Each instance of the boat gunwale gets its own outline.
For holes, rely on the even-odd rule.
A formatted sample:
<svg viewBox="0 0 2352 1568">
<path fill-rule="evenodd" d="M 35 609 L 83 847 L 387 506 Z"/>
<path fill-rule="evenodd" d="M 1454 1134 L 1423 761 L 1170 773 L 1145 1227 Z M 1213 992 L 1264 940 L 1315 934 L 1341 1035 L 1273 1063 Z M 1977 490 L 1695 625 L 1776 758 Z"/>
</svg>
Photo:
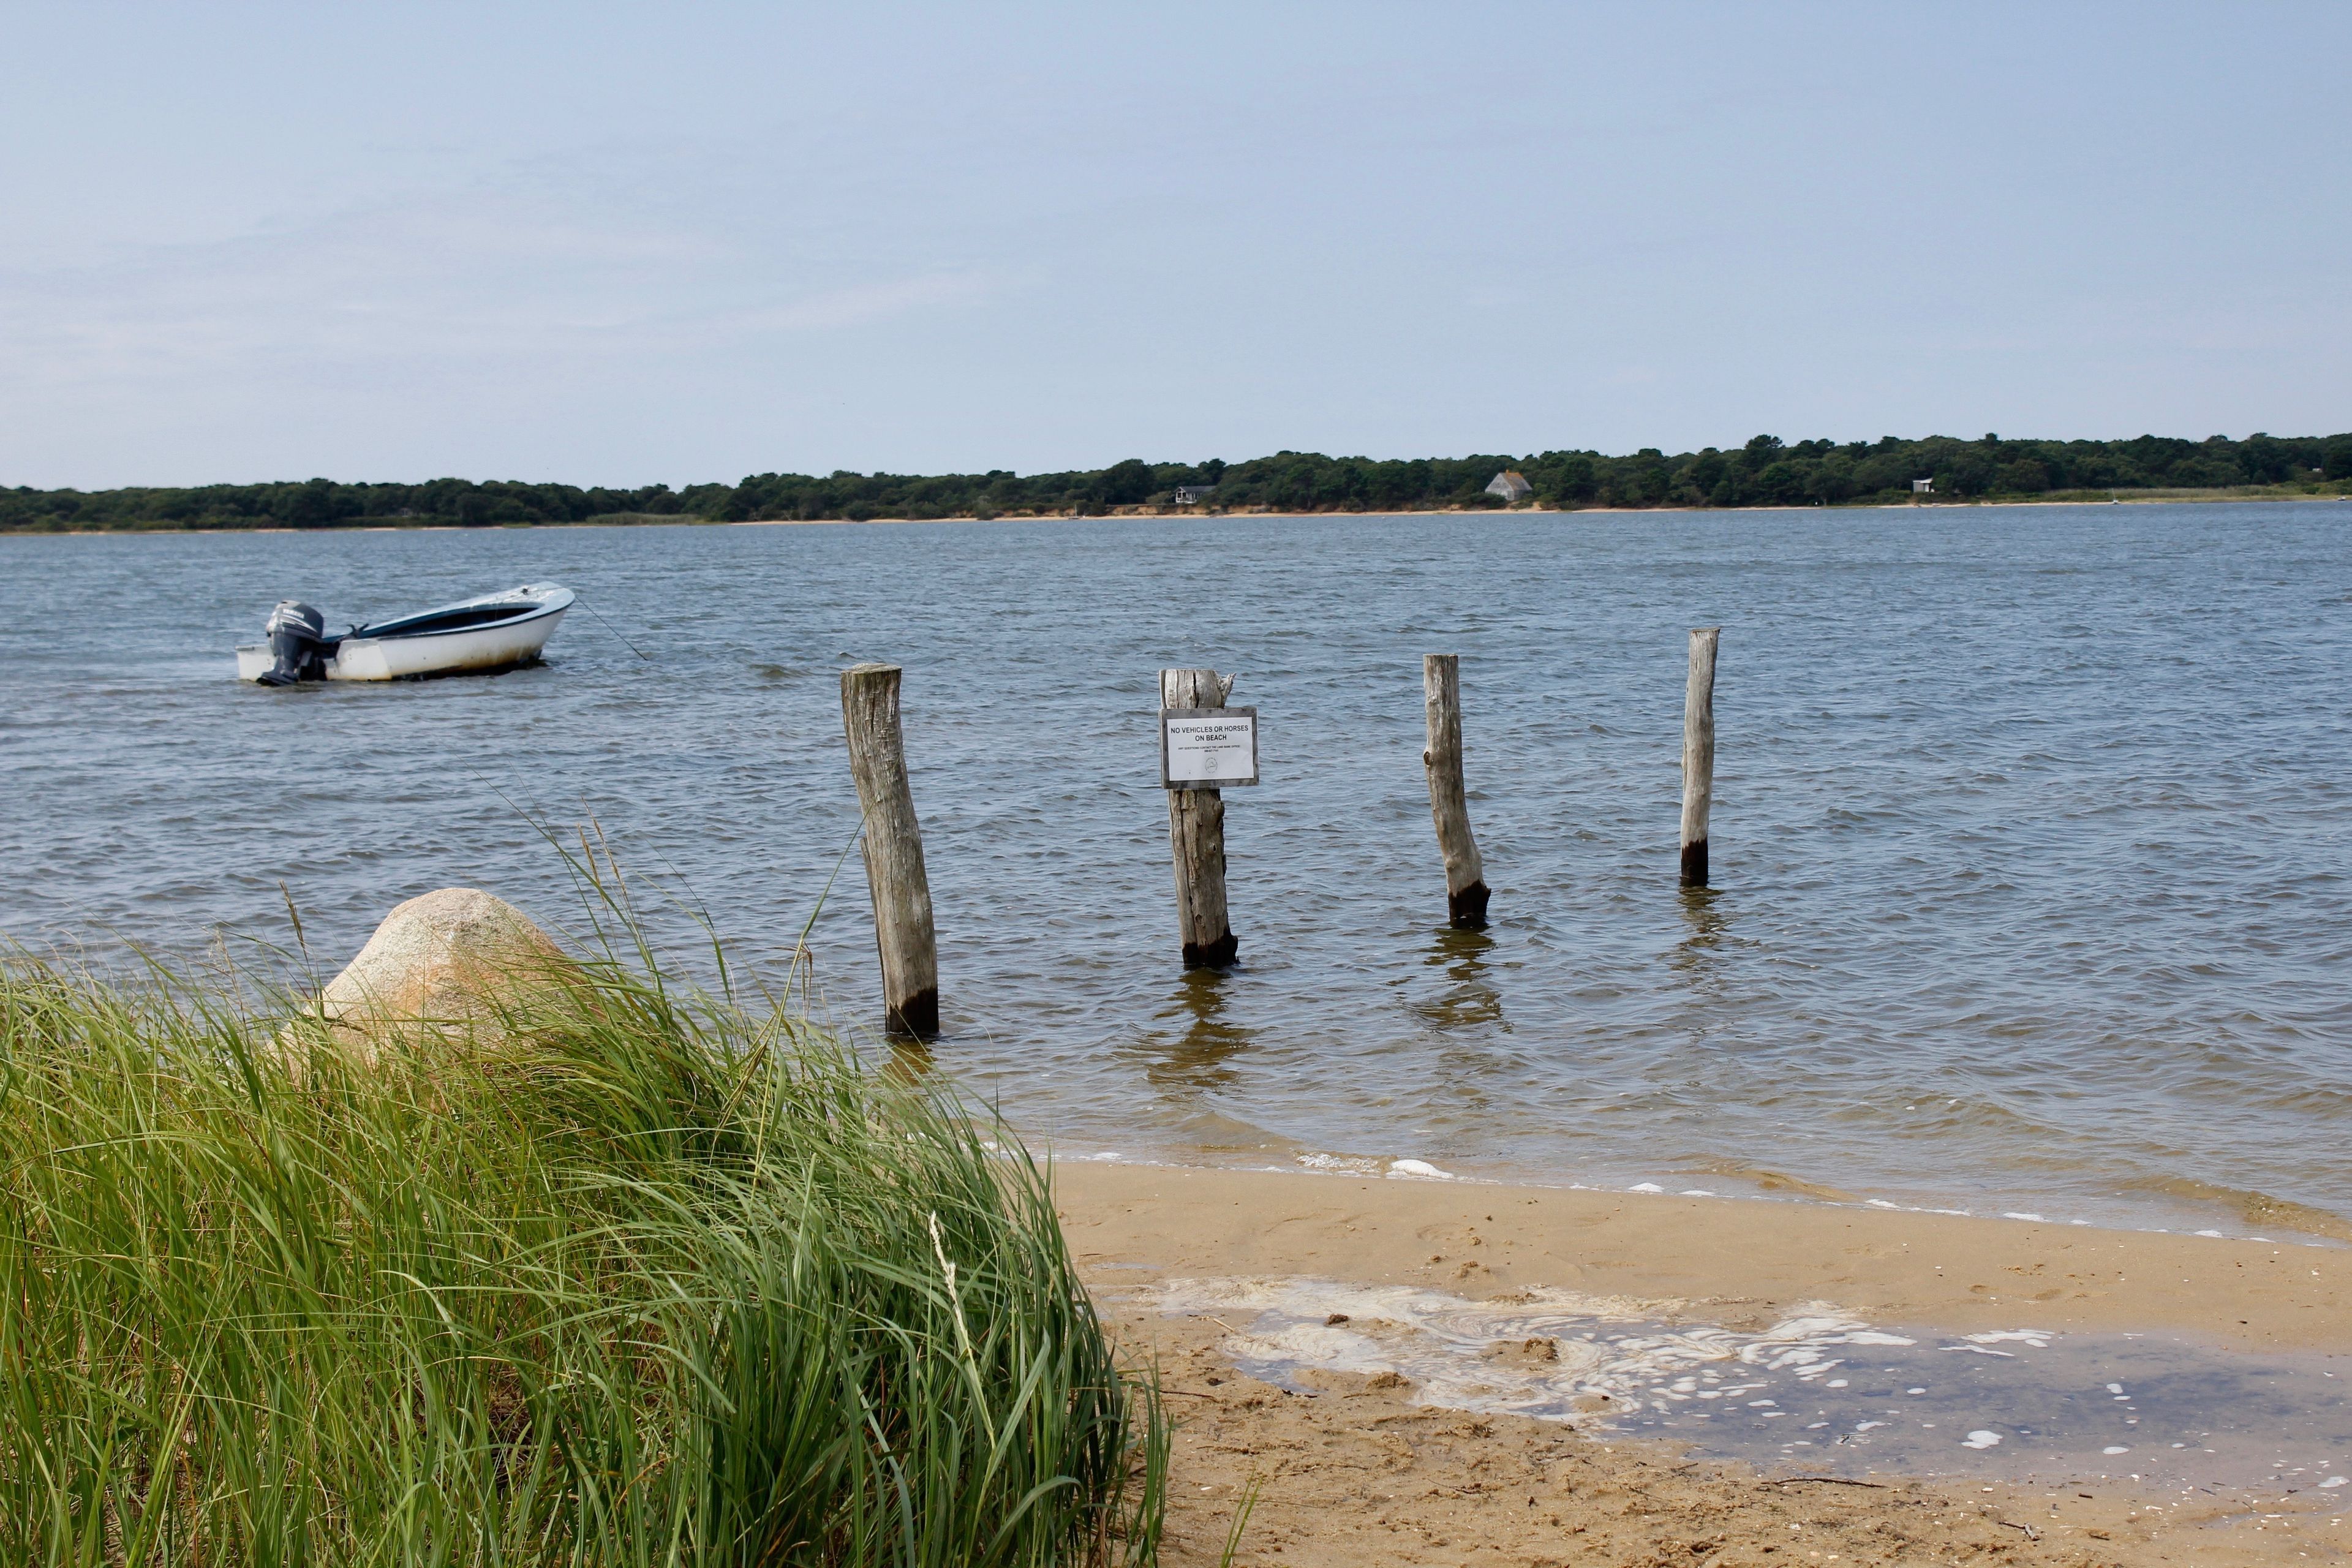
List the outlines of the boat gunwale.
<svg viewBox="0 0 2352 1568">
<path fill-rule="evenodd" d="M 487 595 L 413 613 L 383 623 L 356 626 L 333 640 L 335 646 L 359 641 L 419 641 L 507 629 L 545 616 L 563 614 L 577 598 L 571 589 L 554 587 L 537 602 L 525 600 L 508 601 L 506 595 Z M 402 626 L 459 610 L 494 607 L 503 601 L 516 604 L 517 615 L 460 626 L 414 631 L 401 631 Z"/>
</svg>

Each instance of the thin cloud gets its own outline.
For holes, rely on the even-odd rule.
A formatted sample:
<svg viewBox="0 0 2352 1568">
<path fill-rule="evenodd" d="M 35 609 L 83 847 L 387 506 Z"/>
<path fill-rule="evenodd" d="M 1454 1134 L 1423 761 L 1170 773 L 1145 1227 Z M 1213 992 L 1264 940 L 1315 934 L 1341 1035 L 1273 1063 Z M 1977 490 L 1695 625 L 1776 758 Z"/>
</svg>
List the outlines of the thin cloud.
<svg viewBox="0 0 2352 1568">
<path fill-rule="evenodd" d="M 742 312 L 729 318 L 727 324 L 740 331 L 793 332 L 831 331 L 867 325 L 929 310 L 975 301 L 992 290 L 992 281 L 980 275 L 962 272 L 936 272 L 891 281 L 853 286 L 814 294 L 783 305 Z"/>
</svg>

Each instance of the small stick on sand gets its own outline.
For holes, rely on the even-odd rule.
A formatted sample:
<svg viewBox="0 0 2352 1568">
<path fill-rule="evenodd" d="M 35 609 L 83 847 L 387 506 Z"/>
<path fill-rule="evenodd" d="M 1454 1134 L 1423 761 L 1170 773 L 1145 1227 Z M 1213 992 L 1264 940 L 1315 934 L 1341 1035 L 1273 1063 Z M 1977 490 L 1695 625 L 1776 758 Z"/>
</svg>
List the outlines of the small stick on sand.
<svg viewBox="0 0 2352 1568">
<path fill-rule="evenodd" d="M 1808 1476 L 1779 1479 L 1759 1483 L 1759 1487 L 1783 1486 L 1793 1484 L 1831 1484 L 1877 1489 L 1887 1489 L 1885 1484 L 1825 1476 Z"/>
</svg>

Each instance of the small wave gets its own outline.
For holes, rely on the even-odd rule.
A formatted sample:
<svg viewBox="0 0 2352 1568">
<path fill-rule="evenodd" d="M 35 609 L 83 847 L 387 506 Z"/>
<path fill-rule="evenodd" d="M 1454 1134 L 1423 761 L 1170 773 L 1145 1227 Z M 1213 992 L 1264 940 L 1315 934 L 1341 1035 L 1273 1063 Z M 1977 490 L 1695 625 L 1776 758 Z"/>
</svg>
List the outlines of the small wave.
<svg viewBox="0 0 2352 1568">
<path fill-rule="evenodd" d="M 2234 1211 L 2247 1225 L 2263 1229 L 2289 1229 L 2340 1241 L 2352 1242 L 2352 1221 L 2333 1212 L 2251 1189 L 2241 1189 L 2189 1177 L 2146 1177 L 2126 1184 L 2131 1190 L 2151 1193 L 2203 1205 L 2217 1205 Z"/>
<path fill-rule="evenodd" d="M 1300 1153 L 1294 1156 L 1295 1163 L 1300 1167 L 1311 1171 L 1349 1174 L 1378 1175 L 1383 1172 L 1384 1162 L 1378 1157 L 1350 1155 L 1317 1152 Z"/>
<path fill-rule="evenodd" d="M 1862 1201 L 1853 1194 L 1838 1188 L 1774 1170 L 1734 1161 L 1711 1161 L 1699 1163 L 1685 1167 L 1696 1172 L 1748 1183 L 1765 1192 L 1785 1192 L 1826 1202 L 1849 1204 Z"/>
</svg>

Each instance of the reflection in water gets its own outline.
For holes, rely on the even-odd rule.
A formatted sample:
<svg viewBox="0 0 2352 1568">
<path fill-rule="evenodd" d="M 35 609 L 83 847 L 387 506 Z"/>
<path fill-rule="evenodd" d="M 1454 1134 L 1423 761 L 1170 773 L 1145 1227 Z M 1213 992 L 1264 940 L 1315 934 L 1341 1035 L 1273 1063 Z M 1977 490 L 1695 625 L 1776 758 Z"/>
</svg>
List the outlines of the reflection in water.
<svg viewBox="0 0 2352 1568">
<path fill-rule="evenodd" d="M 1678 943 L 1669 961 L 1675 969 L 1697 980 L 1714 980 L 1718 954 L 1732 944 L 1727 935 L 1732 923 L 1729 907 L 1719 907 L 1724 895 L 1717 889 L 1702 887 L 1686 887 L 1679 889 L 1679 914 L 1689 933 Z"/>
<path fill-rule="evenodd" d="M 936 1070 L 936 1058 L 929 1044 L 919 1038 L 893 1035 L 887 1038 L 889 1057 L 882 1070 L 892 1081 L 910 1086 L 919 1085 Z"/>
<path fill-rule="evenodd" d="M 1497 942 L 1485 929 L 1438 928 L 1422 961 L 1425 966 L 1444 968 L 1448 984 L 1441 994 L 1415 1005 L 1414 1011 L 1435 1028 L 1445 1029 L 1472 1026 L 1490 1026 L 1507 1031 L 1511 1027 L 1504 1017 L 1500 994 L 1486 977 L 1487 957 Z"/>
<path fill-rule="evenodd" d="M 1254 1043 L 1249 1032 L 1225 1016 L 1229 1003 L 1227 988 L 1235 977 L 1233 971 L 1202 968 L 1187 971 L 1156 1019 L 1163 1025 L 1181 1025 L 1182 1034 L 1171 1041 L 1158 1028 L 1144 1040 L 1144 1050 L 1153 1058 L 1146 1069 L 1148 1080 L 1160 1089 L 1213 1089 L 1231 1084 L 1238 1075 L 1225 1064 Z"/>
</svg>

